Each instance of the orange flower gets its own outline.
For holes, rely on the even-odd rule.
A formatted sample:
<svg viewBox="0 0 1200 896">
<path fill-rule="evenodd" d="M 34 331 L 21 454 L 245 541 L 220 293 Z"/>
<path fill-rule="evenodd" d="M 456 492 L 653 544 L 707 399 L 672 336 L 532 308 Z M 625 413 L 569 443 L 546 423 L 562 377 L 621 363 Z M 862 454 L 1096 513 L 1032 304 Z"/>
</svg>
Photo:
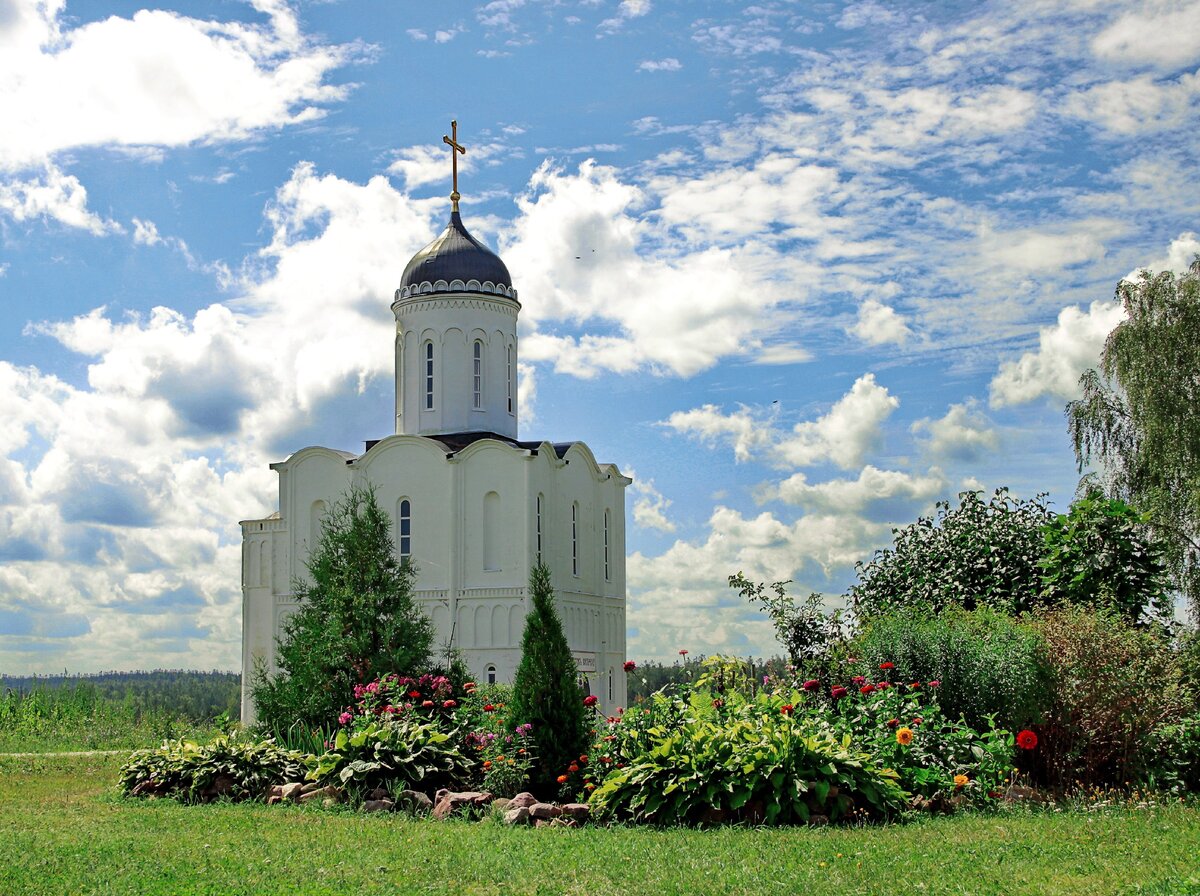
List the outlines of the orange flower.
<svg viewBox="0 0 1200 896">
<path fill-rule="evenodd" d="M 969 783 L 969 779 L 967 775 L 962 774 L 954 775 L 954 783 L 957 789 L 961 789 Z"/>
<path fill-rule="evenodd" d="M 486 769 L 490 769 L 492 766 L 492 762 L 489 760 L 483 763 L 483 767 L 486 771 Z"/>
<path fill-rule="evenodd" d="M 557 779 L 557 783 L 563 784 L 567 782 L 568 778 L 566 775 L 560 775 Z"/>
<path fill-rule="evenodd" d="M 580 767 L 576 763 L 572 763 L 568 768 L 568 773 L 574 773 L 578 771 Z"/>
<path fill-rule="evenodd" d="M 896 732 L 896 740 L 900 745 L 907 746 L 912 743 L 914 735 L 913 731 L 907 727 L 901 727 Z"/>
</svg>

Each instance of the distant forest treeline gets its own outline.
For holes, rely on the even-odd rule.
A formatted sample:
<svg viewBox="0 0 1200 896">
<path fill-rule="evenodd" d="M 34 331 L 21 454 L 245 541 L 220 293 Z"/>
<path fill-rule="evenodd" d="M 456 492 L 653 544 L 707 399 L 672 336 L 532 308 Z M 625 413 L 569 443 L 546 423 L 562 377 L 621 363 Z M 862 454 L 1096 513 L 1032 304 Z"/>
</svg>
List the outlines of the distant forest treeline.
<svg viewBox="0 0 1200 896">
<path fill-rule="evenodd" d="M 70 690 L 78 696 L 89 696 L 99 700 L 124 704 L 140 716 L 145 713 L 162 712 L 185 717 L 198 722 L 213 720 L 225 712 L 231 720 L 240 718 L 240 673 L 217 671 L 176 670 L 154 670 L 131 672 L 105 672 L 87 675 L 69 674 L 38 676 L 16 676 L 0 675 L 0 695 L 11 693 L 23 698 L 30 697 L 39 692 Z"/>
</svg>

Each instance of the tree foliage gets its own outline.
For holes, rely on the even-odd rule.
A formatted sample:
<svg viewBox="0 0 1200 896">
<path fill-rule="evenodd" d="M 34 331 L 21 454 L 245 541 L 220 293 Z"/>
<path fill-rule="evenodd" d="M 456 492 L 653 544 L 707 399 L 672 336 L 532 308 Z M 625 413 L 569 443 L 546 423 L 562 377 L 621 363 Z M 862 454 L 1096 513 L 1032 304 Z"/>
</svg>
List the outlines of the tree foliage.
<svg viewBox="0 0 1200 896">
<path fill-rule="evenodd" d="M 509 717 L 514 723 L 529 723 L 539 765 L 531 771 L 531 783 L 536 793 L 546 798 L 557 791 L 556 777 L 565 772 L 570 764 L 587 751 L 589 740 L 586 708 L 583 703 L 584 695 L 578 681 L 578 671 L 554 604 L 554 593 L 548 567 L 539 562 L 531 571 L 529 588 L 531 609 L 527 616 L 522 641 L 522 655 L 515 677 Z"/>
<path fill-rule="evenodd" d="M 1002 487 L 986 502 L 979 492 L 960 492 L 958 507 L 952 509 L 948 501 L 937 502 L 935 517 L 923 517 L 907 526 L 893 530 L 894 547 L 876 551 L 870 562 L 856 564 L 858 581 L 847 594 L 856 619 L 862 620 L 893 610 L 919 606 L 936 612 L 949 605 L 971 610 L 982 605 L 1010 613 L 1026 612 L 1038 603 L 1041 584 L 1042 527 L 1054 517 L 1041 494 L 1027 501 L 1012 496 Z"/>
<path fill-rule="evenodd" d="M 1139 512 L 1120 499 L 1108 499 L 1096 490 L 1074 501 L 1068 514 L 1058 516 L 1043 528 L 1044 547 L 1041 561 L 1043 585 L 1042 597 L 1050 604 L 1063 603 L 1109 609 L 1129 623 L 1150 622 L 1168 623 L 1173 615 L 1173 604 L 1168 593 L 1161 548 L 1147 524 L 1150 515 Z"/>
<path fill-rule="evenodd" d="M 1169 271 L 1154 275 L 1144 270 L 1136 282 L 1122 281 L 1115 290 L 1127 317 L 1107 336 L 1098 368 L 1086 371 L 1081 378 L 1082 398 L 1067 405 L 1068 427 L 1081 472 L 1093 460 L 1100 464 L 1105 493 L 1126 500 L 1150 514 L 1150 523 L 1163 538 L 1166 549 L 1165 561 L 1175 587 L 1187 596 L 1194 616 L 1200 617 L 1200 255 L 1187 272 L 1177 277 Z"/>
<path fill-rule="evenodd" d="M 824 655 L 832 644 L 841 638 L 841 623 L 839 611 L 825 612 L 822 594 L 814 592 L 800 604 L 785 590 L 790 581 L 772 582 L 768 593 L 766 583 L 756 583 L 748 580 L 741 571 L 728 577 L 728 584 L 752 605 L 759 606 L 770 618 L 775 629 L 777 640 L 787 653 L 790 661 L 796 667 Z"/>
<path fill-rule="evenodd" d="M 264 668 L 257 670 L 252 692 L 261 724 L 280 732 L 296 722 L 311 726 L 330 725 L 341 710 L 353 702 L 353 685 L 374 680 L 388 673 L 416 674 L 428 667 L 433 633 L 431 624 L 412 598 L 413 569 L 397 560 L 390 534 L 392 523 L 369 490 L 354 488 L 330 510 L 325 520 L 321 537 L 307 563 L 311 583 L 299 581 L 293 585 L 301 607 L 286 621 L 277 648 L 278 675 L 269 676 Z"/>
</svg>

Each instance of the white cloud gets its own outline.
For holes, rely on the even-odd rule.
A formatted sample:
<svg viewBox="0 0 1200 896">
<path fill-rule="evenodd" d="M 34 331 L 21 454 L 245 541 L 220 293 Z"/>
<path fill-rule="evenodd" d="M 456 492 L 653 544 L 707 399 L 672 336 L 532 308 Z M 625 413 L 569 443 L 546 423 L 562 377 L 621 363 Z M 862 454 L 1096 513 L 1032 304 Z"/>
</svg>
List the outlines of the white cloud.
<svg viewBox="0 0 1200 896">
<path fill-rule="evenodd" d="M 790 344 L 765 345 L 752 359 L 752 363 L 765 366 L 784 365 L 791 365 L 806 362 L 812 360 L 813 356 L 811 352 L 799 346 Z"/>
<path fill-rule="evenodd" d="M 847 331 L 869 344 L 876 345 L 891 343 L 903 344 L 912 333 L 901 316 L 892 308 L 875 299 L 866 299 L 859 308 L 857 322 Z"/>
<path fill-rule="evenodd" d="M 941 419 L 922 418 L 912 424 L 911 431 L 923 440 L 923 447 L 937 460 L 976 460 L 999 447 L 999 439 L 990 422 L 980 409 L 976 400 L 969 399 L 965 402 L 951 404 L 946 414 Z"/>
<path fill-rule="evenodd" d="M 428 40 L 428 34 L 423 30 L 415 28 L 406 29 L 406 34 L 412 39 L 418 41 L 423 41 Z"/>
<path fill-rule="evenodd" d="M 1067 111 L 1076 117 L 1094 122 L 1105 129 L 1119 135 L 1134 135 L 1179 128 L 1193 119 L 1200 96 L 1200 72 L 1182 75 L 1173 81 L 1157 81 L 1146 75 L 1126 81 L 1111 81 L 1093 86 L 1071 97 L 1066 106 Z"/>
<path fill-rule="evenodd" d="M 650 12 L 651 6 L 651 0 L 620 0 L 615 16 L 602 21 L 599 26 L 599 31 L 603 34 L 612 34 L 621 28 L 629 20 L 643 16 Z"/>
<path fill-rule="evenodd" d="M 860 466 L 868 453 L 878 448 L 882 438 L 881 425 L 899 405 L 899 400 L 875 382 L 874 374 L 865 374 L 857 379 L 850 390 L 832 406 L 828 412 L 814 421 L 803 421 L 795 424 L 789 432 L 776 429 L 777 413 L 759 414 L 744 406 L 729 415 L 712 405 L 674 413 L 662 424 L 678 432 L 696 437 L 705 442 L 723 441 L 730 444 L 739 463 L 759 457 L 778 467 L 802 468 L 829 461 L 844 469 Z"/>
<path fill-rule="evenodd" d="M 1062 309 L 1055 325 L 1039 329 L 1038 350 L 1024 353 L 1017 361 L 1004 361 L 990 385 L 990 405 L 995 408 L 1026 403 L 1047 396 L 1062 400 L 1078 398 L 1078 381 L 1083 372 L 1098 363 L 1103 342 L 1125 314 L 1118 301 L 1094 301 L 1086 311 L 1075 305 Z"/>
<path fill-rule="evenodd" d="M 1170 271 L 1180 273 L 1187 271 L 1200 253 L 1200 237 L 1195 232 L 1187 231 L 1172 241 L 1165 256 L 1148 262 L 1142 267 L 1153 272 Z M 1140 269 L 1129 273 L 1123 279 L 1135 282 L 1139 279 Z"/>
<path fill-rule="evenodd" d="M 153 221 L 144 221 L 135 217 L 132 222 L 134 226 L 133 241 L 136 245 L 144 245 L 151 246 L 159 244 L 163 241 Z"/>
<path fill-rule="evenodd" d="M 40 176 L 30 180 L 14 179 L 0 180 L 0 211 L 5 212 L 18 222 L 39 218 L 51 219 L 65 226 L 85 230 L 97 235 L 121 232 L 121 226 L 113 221 L 103 219 L 87 209 L 87 190 L 74 175 L 65 174 L 55 166 L 49 164 Z"/>
<path fill-rule="evenodd" d="M 676 531 L 676 525 L 665 514 L 673 502 L 661 494 L 655 487 L 653 479 L 640 479 L 633 470 L 627 470 L 625 474 L 634 480 L 628 491 L 634 500 L 632 514 L 635 525 L 665 533 L 670 533 Z"/>
<path fill-rule="evenodd" d="M 638 67 L 638 71 L 654 72 L 663 71 L 675 72 L 682 69 L 682 65 L 678 59 L 671 57 L 667 57 L 659 60 L 646 60 L 640 63 Z"/>
<path fill-rule="evenodd" d="M 827 514 L 860 514 L 873 504 L 880 502 L 895 503 L 897 499 L 922 506 L 940 494 L 948 482 L 937 468 L 924 475 L 916 475 L 894 470 L 883 470 L 867 463 L 855 479 L 838 479 L 812 484 L 804 473 L 797 472 L 776 485 L 765 488 L 759 493 L 760 500 L 779 500 L 802 507 L 811 512 Z"/>
<path fill-rule="evenodd" d="M 1195 61 L 1200 55 L 1200 36 L 1196 24 L 1200 19 L 1200 3 L 1175 0 L 1152 0 L 1141 4 L 1137 10 L 1126 13 L 1094 37 L 1091 42 L 1092 51 L 1101 59 L 1138 66 L 1146 65 L 1164 68 L 1172 68 Z"/>
<path fill-rule="evenodd" d="M 435 144 L 427 144 L 405 147 L 395 151 L 396 158 L 387 168 L 388 173 L 404 177 L 406 189 L 412 189 L 432 183 L 444 182 L 449 184 L 452 172 L 449 154 L 451 148 L 440 142 Z M 505 146 L 497 142 L 475 145 L 460 139 L 460 145 L 464 145 L 467 152 L 458 154 L 458 167 L 461 174 L 472 171 L 481 163 L 501 152 Z"/>
</svg>

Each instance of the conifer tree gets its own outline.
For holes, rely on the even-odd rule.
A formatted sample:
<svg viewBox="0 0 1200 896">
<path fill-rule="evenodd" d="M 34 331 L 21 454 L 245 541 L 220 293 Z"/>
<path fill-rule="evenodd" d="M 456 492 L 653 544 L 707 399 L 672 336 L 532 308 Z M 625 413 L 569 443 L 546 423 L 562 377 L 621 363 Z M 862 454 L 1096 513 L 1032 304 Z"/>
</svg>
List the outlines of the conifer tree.
<svg viewBox="0 0 1200 896">
<path fill-rule="evenodd" d="M 293 585 L 301 606 L 286 622 L 277 644 L 278 675 L 268 676 L 264 668 L 257 671 L 252 692 L 261 725 L 281 733 L 296 721 L 308 726 L 331 725 L 343 708 L 353 702 L 353 685 L 368 682 L 388 673 L 406 674 L 424 671 L 429 663 L 433 632 L 431 623 L 412 599 L 413 569 L 396 558 L 389 517 L 379 506 L 372 491 L 354 488 L 328 512 L 320 539 L 307 562 L 311 584 L 299 581 Z"/>
<path fill-rule="evenodd" d="M 588 711 L 583 702 L 585 696 L 578 682 L 578 672 L 554 604 L 554 593 L 548 568 L 541 562 L 531 569 L 529 588 L 532 606 L 526 620 L 522 641 L 522 657 L 516 673 L 509 717 L 515 723 L 530 723 L 538 762 L 537 768 L 531 771 L 531 784 L 538 795 L 546 799 L 558 789 L 556 777 L 565 773 L 568 766 L 586 751 L 588 742 Z"/>
</svg>

